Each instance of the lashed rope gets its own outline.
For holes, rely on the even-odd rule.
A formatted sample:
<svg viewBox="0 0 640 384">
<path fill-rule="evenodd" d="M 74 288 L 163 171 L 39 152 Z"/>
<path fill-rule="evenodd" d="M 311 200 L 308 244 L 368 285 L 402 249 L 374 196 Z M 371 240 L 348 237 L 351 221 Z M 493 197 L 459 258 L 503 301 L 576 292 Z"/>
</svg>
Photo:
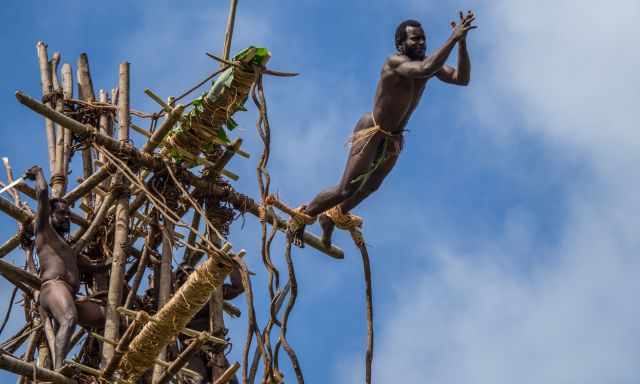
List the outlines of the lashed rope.
<svg viewBox="0 0 640 384">
<path fill-rule="evenodd" d="M 172 297 L 153 317 L 154 321 L 148 322 L 132 341 L 127 352 L 120 364 L 125 382 L 133 384 L 153 363 L 159 352 L 186 327 L 187 323 L 207 304 L 212 293 L 221 286 L 225 278 L 231 271 L 234 264 L 229 257 L 219 251 L 203 263 L 190 275 L 187 280 Z"/>
</svg>

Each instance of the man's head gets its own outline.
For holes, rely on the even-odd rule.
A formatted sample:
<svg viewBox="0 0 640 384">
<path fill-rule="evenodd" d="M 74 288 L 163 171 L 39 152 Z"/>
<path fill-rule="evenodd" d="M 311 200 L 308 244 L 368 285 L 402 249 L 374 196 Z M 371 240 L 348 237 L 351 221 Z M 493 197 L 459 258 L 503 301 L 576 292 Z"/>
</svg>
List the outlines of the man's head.
<svg viewBox="0 0 640 384">
<path fill-rule="evenodd" d="M 413 60 L 420 60 L 424 58 L 426 53 L 426 37 L 421 25 L 417 20 L 406 20 L 399 24 L 395 33 L 395 44 L 398 51 Z"/>
<path fill-rule="evenodd" d="M 50 200 L 50 207 L 51 225 L 57 232 L 61 234 L 65 234 L 69 232 L 70 228 L 70 211 L 68 203 L 64 199 L 55 198 Z"/>
</svg>

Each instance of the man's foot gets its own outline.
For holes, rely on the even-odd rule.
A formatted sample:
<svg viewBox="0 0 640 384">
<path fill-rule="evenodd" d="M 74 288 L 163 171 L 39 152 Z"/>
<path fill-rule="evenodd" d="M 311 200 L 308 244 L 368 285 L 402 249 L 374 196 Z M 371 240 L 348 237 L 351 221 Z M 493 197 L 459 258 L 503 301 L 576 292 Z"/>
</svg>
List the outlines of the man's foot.
<svg viewBox="0 0 640 384">
<path fill-rule="evenodd" d="M 297 228 L 293 228 L 291 231 L 292 244 L 298 247 L 303 248 L 304 248 L 304 239 L 303 241 L 306 226 L 304 224 L 300 224 Z"/>
<path fill-rule="evenodd" d="M 335 223 L 324 213 L 319 216 L 318 220 L 322 230 L 322 242 L 326 248 L 330 248 L 331 244 L 332 234 L 335 228 Z"/>
</svg>

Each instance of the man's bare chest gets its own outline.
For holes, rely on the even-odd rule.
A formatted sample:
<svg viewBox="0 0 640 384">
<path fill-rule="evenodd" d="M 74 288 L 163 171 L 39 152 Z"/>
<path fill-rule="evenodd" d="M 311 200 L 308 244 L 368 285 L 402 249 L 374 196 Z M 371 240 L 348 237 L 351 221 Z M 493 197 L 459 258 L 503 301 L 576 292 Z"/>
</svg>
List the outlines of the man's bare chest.
<svg viewBox="0 0 640 384">
<path fill-rule="evenodd" d="M 36 247 L 39 254 L 46 253 L 51 253 L 55 254 L 60 257 L 65 258 L 74 257 L 74 252 L 70 245 L 58 234 L 50 230 L 45 230 L 41 233 L 37 234 L 36 241 Z"/>
</svg>

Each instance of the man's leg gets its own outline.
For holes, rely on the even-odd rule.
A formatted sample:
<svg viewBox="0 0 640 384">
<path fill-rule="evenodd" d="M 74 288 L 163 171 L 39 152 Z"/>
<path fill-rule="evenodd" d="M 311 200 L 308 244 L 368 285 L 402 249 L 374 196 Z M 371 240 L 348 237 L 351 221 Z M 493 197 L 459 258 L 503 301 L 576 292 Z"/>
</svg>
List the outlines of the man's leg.
<svg viewBox="0 0 640 384">
<path fill-rule="evenodd" d="M 342 177 L 339 184 L 320 193 L 304 208 L 304 212 L 311 216 L 315 216 L 341 203 L 356 193 L 358 189 L 358 184 L 352 181 L 369 170 L 375 158 L 379 146 L 385 136 L 376 134 L 369 139 L 364 140 L 352 146 L 347 161 Z M 354 132 L 371 127 L 374 124 L 369 113 L 360 119 Z M 304 233 L 304 226 L 293 234 L 293 240 L 296 245 L 302 245 L 302 237 Z"/>
<path fill-rule="evenodd" d="M 78 300 L 76 303 L 76 308 L 78 316 L 78 323 L 82 326 L 87 328 L 100 329 L 104 327 L 105 321 L 105 308 L 97 303 L 87 300 Z"/>
<path fill-rule="evenodd" d="M 378 189 L 386 177 L 396 164 L 399 154 L 399 150 L 395 150 L 388 154 L 386 160 L 373 172 L 365 183 L 355 194 L 343 201 L 340 205 L 342 212 L 347 213 L 361 203 L 366 198 Z M 318 219 L 322 229 L 322 242 L 328 247 L 331 243 L 331 238 L 335 225 L 331 219 L 325 214 L 321 214 Z"/>
<path fill-rule="evenodd" d="M 66 283 L 60 280 L 50 280 L 40 293 L 40 304 L 44 310 L 50 313 L 56 321 L 58 326 L 55 339 L 55 356 L 54 369 L 58 369 L 62 367 L 65 357 L 68 352 L 67 348 L 78 318 L 77 312 L 73 296 Z"/>
</svg>

